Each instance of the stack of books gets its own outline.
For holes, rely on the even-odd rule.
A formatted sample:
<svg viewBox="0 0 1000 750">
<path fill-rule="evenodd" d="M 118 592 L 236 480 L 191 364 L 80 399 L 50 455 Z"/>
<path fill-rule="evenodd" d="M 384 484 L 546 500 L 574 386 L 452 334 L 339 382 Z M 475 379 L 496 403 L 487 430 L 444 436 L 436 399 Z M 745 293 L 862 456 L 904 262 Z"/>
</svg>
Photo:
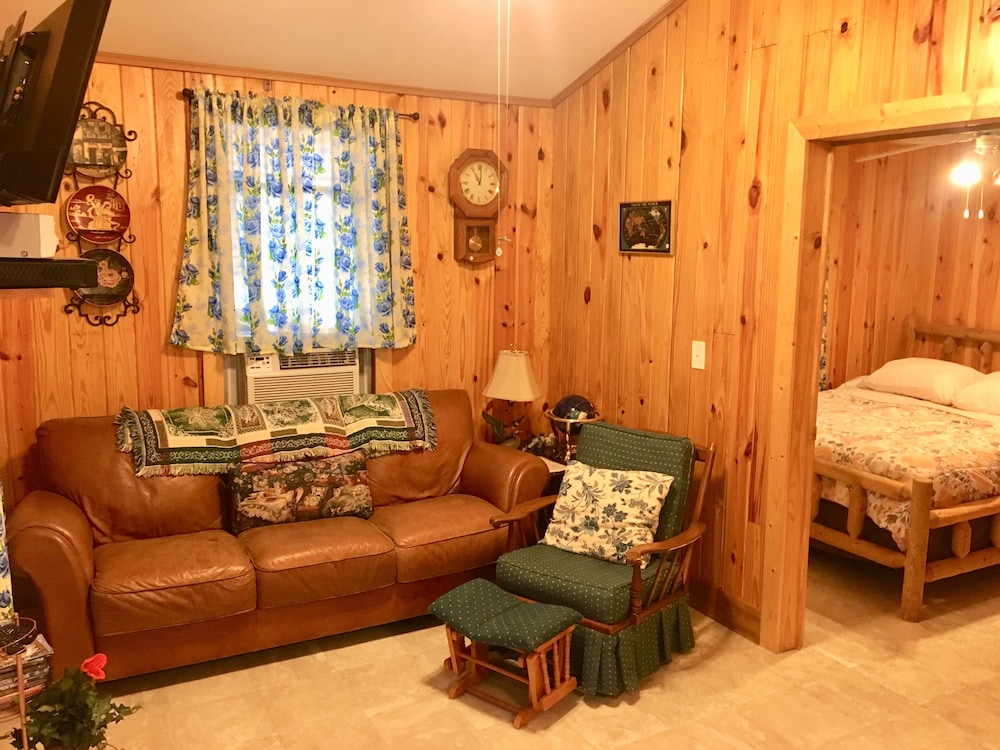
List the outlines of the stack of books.
<svg viewBox="0 0 1000 750">
<path fill-rule="evenodd" d="M 54 651 L 42 634 L 38 634 L 21 655 L 25 693 L 25 699 L 32 697 L 39 692 L 48 682 L 50 672 L 49 658 Z M 18 698 L 18 676 L 15 656 L 8 656 L 0 649 L 0 710 L 16 707 Z"/>
</svg>

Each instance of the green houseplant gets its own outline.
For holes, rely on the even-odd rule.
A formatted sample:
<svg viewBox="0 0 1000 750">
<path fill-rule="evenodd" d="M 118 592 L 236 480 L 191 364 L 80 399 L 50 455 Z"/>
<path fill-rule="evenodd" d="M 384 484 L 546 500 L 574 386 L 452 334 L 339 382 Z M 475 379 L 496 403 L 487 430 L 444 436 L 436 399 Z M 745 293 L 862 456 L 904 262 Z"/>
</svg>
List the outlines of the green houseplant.
<svg viewBox="0 0 1000 750">
<path fill-rule="evenodd" d="M 26 708 L 28 748 L 33 749 L 39 744 L 46 750 L 61 748 L 65 750 L 102 750 L 109 747 L 105 736 L 108 725 L 119 721 L 139 708 L 112 702 L 110 698 L 99 696 L 95 681 L 104 679 L 107 656 L 98 653 L 84 661 L 80 668 L 68 668 L 61 679 L 46 687 L 29 701 Z M 24 750 L 21 732 L 16 729 L 12 732 L 12 747 Z"/>
</svg>

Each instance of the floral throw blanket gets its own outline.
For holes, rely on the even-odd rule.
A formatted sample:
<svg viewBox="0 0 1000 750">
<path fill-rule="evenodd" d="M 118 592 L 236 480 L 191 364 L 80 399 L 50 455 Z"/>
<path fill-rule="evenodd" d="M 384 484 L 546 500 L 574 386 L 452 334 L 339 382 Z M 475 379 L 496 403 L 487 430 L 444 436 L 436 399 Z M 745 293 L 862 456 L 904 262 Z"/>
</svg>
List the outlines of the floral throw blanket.
<svg viewBox="0 0 1000 750">
<path fill-rule="evenodd" d="M 941 508 L 1000 494 L 1000 426 L 918 403 L 890 403 L 868 399 L 854 393 L 833 390 L 819 393 L 815 457 L 904 482 L 912 478 L 933 480 L 933 507 Z M 899 548 L 905 552 L 909 511 L 908 502 L 890 499 L 877 493 L 869 493 L 867 513 L 876 524 L 890 531 Z M 820 496 L 847 506 L 849 486 L 824 478 Z"/>
<path fill-rule="evenodd" d="M 225 473 L 231 465 L 246 462 L 271 463 L 313 457 L 328 457 L 359 449 L 369 458 L 395 452 L 434 450 L 436 446 L 435 423 L 425 391 L 414 389 L 386 394 L 367 394 L 291 400 L 249 405 L 227 405 L 159 410 L 135 410 L 124 407 L 118 417 L 117 445 L 120 451 L 133 453 L 136 476 L 208 474 Z"/>
</svg>

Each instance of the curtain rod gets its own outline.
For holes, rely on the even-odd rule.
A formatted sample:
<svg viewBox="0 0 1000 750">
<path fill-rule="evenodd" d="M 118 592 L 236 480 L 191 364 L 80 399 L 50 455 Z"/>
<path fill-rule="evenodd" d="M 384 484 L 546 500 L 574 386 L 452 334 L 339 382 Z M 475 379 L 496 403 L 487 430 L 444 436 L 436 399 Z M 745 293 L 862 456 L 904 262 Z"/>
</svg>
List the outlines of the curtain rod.
<svg viewBox="0 0 1000 750">
<path fill-rule="evenodd" d="M 421 118 L 419 112 L 414 112 L 410 113 L 396 113 L 399 117 L 412 120 L 413 121 L 417 121 Z M 182 88 L 181 93 L 185 98 L 189 99 L 193 96 L 194 92 L 191 88 Z"/>
</svg>

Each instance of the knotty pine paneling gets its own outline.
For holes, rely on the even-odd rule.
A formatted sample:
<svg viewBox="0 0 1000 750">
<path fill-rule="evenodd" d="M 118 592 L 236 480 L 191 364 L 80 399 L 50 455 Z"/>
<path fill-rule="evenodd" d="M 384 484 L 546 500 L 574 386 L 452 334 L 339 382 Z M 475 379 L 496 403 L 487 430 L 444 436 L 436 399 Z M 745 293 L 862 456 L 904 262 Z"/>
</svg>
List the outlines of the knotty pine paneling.
<svg viewBox="0 0 1000 750">
<path fill-rule="evenodd" d="M 149 406 L 218 401 L 221 379 L 216 358 L 166 348 L 183 223 L 186 105 L 175 96 L 180 85 L 239 85 L 421 112 L 421 121 L 403 125 L 420 328 L 416 348 L 377 354 L 378 388 L 467 387 L 478 410 L 496 350 L 512 344 L 529 351 L 548 403 L 573 391 L 590 395 L 608 419 L 631 426 L 668 430 L 716 443 L 718 457 L 706 519 L 710 527 L 696 572 L 698 599 L 722 620 L 755 637 L 761 625 L 761 603 L 777 572 L 765 569 L 766 510 L 781 512 L 780 499 L 765 498 L 776 332 L 793 324 L 777 316 L 788 120 L 810 112 L 834 112 L 928 95 L 995 86 L 1000 26 L 982 19 L 980 0 L 849 0 L 833 5 L 815 0 L 687 0 L 550 109 L 474 104 L 460 100 L 213 76 L 192 72 L 99 67 L 94 80 L 135 122 L 153 123 L 154 132 L 139 132 L 145 172 L 129 184 L 130 201 L 140 200 L 143 234 L 129 257 L 143 260 L 144 302 L 158 311 L 118 332 L 94 332 L 64 317 L 57 293 L 0 296 L 1 473 L 16 498 L 29 485 L 32 432 L 42 417 L 114 411 L 126 394 Z M 834 173 L 831 213 L 831 362 L 835 378 L 844 379 L 891 355 L 894 326 L 909 301 L 895 283 L 915 285 L 911 306 L 935 320 L 995 326 L 995 221 L 963 223 L 964 194 L 936 193 L 935 175 L 948 160 L 942 155 L 922 166 L 903 160 L 839 169 Z M 499 137 L 501 154 L 515 176 L 500 226 L 515 239 L 491 267 L 465 268 L 451 259 L 451 210 L 445 193 L 447 168 L 464 145 L 492 147 Z M 619 202 L 675 198 L 675 258 L 621 254 L 617 251 Z M 706 341 L 707 371 L 690 370 L 691 341 Z M 108 363 L 112 353 L 134 359 L 132 364 Z M 545 426 L 537 403 L 532 417 L 537 431 Z"/>
<path fill-rule="evenodd" d="M 222 358 L 168 346 L 184 232 L 187 180 L 187 106 L 180 89 L 201 85 L 285 96 L 305 96 L 332 103 L 388 107 L 421 114 L 418 122 L 402 120 L 411 239 L 417 298 L 418 343 L 410 349 L 377 353 L 376 377 L 379 390 L 415 387 L 468 389 L 476 411 L 485 405 L 480 394 L 491 373 L 497 349 L 513 345 L 528 350 L 544 382 L 549 329 L 546 282 L 550 277 L 553 168 L 553 109 L 415 96 L 306 83 L 97 63 L 86 98 L 109 105 L 127 129 L 137 131 L 126 162 L 134 176 L 117 187 L 129 199 L 136 242 L 122 250 L 134 267 L 141 313 L 125 317 L 114 327 L 94 327 L 62 310 L 69 294 L 62 290 L 0 292 L 0 476 L 11 504 L 37 484 L 32 447 L 35 427 L 47 418 L 114 414 L 124 405 L 146 408 L 220 403 L 224 399 Z M 509 177 L 500 227 L 511 239 L 494 263 L 473 267 L 457 264 L 453 257 L 452 211 L 447 192 L 448 167 L 465 147 L 493 148 L 504 158 Z M 62 198 L 72 192 L 72 180 L 66 178 Z M 76 255 L 75 247 L 66 245 L 60 254 Z M 54 205 L 29 209 L 53 212 Z"/>
<path fill-rule="evenodd" d="M 556 106 L 556 160 L 553 202 L 550 395 L 583 392 L 619 424 L 687 434 L 718 449 L 717 473 L 706 515 L 709 528 L 696 572 L 698 597 L 713 613 L 755 637 L 768 575 L 764 560 L 767 498 L 761 496 L 766 476 L 776 331 L 793 325 L 776 315 L 788 123 L 792 117 L 993 86 L 1000 27 L 980 18 L 981 4 L 967 0 L 852 0 L 834 5 L 810 0 L 688 0 Z M 831 212 L 831 369 L 839 381 L 885 360 L 897 345 L 893 327 L 911 310 L 944 322 L 996 326 L 993 220 L 961 225 L 961 201 L 938 178 L 948 158 L 915 156 L 835 171 Z M 607 183 L 610 206 L 623 201 L 675 198 L 676 254 L 673 258 L 619 255 L 615 214 L 592 199 L 592 185 Z M 615 127 L 610 143 L 594 134 L 592 112 L 608 110 Z M 690 355 L 693 340 L 706 341 L 707 371 L 691 370 Z M 590 342 L 609 336 L 614 335 L 596 359 Z M 659 180 L 670 169 L 678 169 L 676 177 Z"/>
<path fill-rule="evenodd" d="M 967 191 L 952 184 L 947 177 L 952 167 L 969 152 L 970 143 L 940 146 L 872 159 L 891 144 L 844 147 L 837 150 L 830 246 L 832 265 L 828 349 L 831 383 L 835 384 L 868 373 L 890 359 L 903 356 L 902 321 L 909 314 L 935 322 L 992 329 L 1000 328 L 1000 297 L 997 293 L 1000 239 L 1000 188 L 988 182 L 983 191 L 984 219 L 978 219 L 980 189 L 971 190 L 969 219 L 963 219 Z M 976 366 L 969 353 L 968 365 Z"/>
</svg>

